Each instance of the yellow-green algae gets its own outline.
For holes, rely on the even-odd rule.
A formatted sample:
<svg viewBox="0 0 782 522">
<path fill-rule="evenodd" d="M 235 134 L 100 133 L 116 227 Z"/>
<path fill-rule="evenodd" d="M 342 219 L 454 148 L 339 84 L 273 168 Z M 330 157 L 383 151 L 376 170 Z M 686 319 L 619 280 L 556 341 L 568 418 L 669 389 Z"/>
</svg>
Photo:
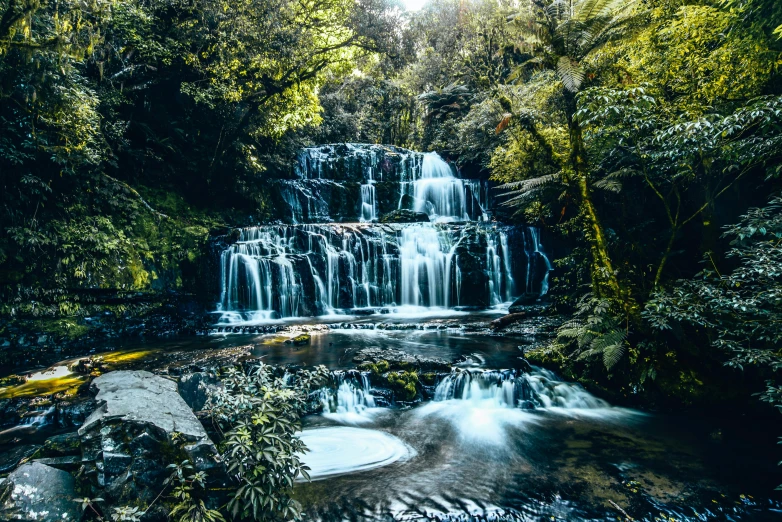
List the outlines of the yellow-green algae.
<svg viewBox="0 0 782 522">
<path fill-rule="evenodd" d="M 63 392 L 74 393 L 86 381 L 87 376 L 70 375 L 68 376 L 50 379 L 29 381 L 19 385 L 10 387 L 0 388 L 0 399 L 4 399 L 24 397 L 32 397 L 46 395 L 50 395 Z"/>
</svg>

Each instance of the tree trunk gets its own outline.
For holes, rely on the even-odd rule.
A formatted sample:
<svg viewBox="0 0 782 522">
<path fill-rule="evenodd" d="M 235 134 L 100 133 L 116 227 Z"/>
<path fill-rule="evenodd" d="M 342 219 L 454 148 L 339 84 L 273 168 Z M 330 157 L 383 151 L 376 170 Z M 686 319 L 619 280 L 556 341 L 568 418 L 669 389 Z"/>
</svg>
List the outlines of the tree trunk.
<svg viewBox="0 0 782 522">
<path fill-rule="evenodd" d="M 589 241 L 592 258 L 591 272 L 593 291 L 597 296 L 619 297 L 620 286 L 612 265 L 604 231 L 598 216 L 593 202 L 588 180 L 588 165 L 582 130 L 579 123 L 575 118 L 576 106 L 574 94 L 567 95 L 569 134 L 571 148 L 570 161 L 573 169 L 574 181 L 578 188 L 581 210 L 587 222 L 588 231 L 587 236 Z"/>
</svg>

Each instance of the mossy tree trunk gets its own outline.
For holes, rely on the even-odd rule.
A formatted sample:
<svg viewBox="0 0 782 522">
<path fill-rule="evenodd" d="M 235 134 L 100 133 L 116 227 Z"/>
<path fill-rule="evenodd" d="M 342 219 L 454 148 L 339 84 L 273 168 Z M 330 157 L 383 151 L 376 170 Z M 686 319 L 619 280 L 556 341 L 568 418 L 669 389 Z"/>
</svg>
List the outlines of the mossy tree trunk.
<svg viewBox="0 0 782 522">
<path fill-rule="evenodd" d="M 585 220 L 587 226 L 586 235 L 589 242 L 592 259 L 590 269 L 592 280 L 593 292 L 598 296 L 613 297 L 620 297 L 620 286 L 611 261 L 605 233 L 594 204 L 588 178 L 588 164 L 582 129 L 575 116 L 576 108 L 575 94 L 567 92 L 569 137 L 571 149 L 570 154 L 570 162 L 573 176 L 572 183 L 577 189 L 581 213 Z"/>
</svg>

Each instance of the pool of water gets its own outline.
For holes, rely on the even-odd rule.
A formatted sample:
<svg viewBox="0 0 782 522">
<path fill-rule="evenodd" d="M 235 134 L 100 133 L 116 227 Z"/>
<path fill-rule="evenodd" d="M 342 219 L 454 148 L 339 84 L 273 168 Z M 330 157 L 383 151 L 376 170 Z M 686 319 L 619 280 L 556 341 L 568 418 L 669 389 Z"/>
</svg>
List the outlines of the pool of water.
<svg viewBox="0 0 782 522">
<path fill-rule="evenodd" d="M 379 443 L 374 451 L 391 453 L 400 446 L 410 448 L 407 456 L 380 466 L 350 472 L 351 462 L 366 435 L 357 438 L 333 416 L 312 416 L 306 419 L 304 436 L 329 428 L 342 442 L 324 452 L 317 444 L 311 457 L 319 468 L 329 465 L 323 460 L 344 464 L 337 474 L 296 485 L 296 497 L 304 504 L 307 520 L 623 520 L 622 510 L 636 520 L 780 520 L 782 507 L 768 499 L 775 480 L 764 455 L 711 439 L 706 425 L 688 419 L 650 415 L 626 409 L 607 408 L 598 410 L 559 409 L 528 411 L 500 406 L 490 401 L 447 400 L 430 402 L 407 410 L 379 409 L 365 416 L 360 428 L 393 438 Z"/>
</svg>

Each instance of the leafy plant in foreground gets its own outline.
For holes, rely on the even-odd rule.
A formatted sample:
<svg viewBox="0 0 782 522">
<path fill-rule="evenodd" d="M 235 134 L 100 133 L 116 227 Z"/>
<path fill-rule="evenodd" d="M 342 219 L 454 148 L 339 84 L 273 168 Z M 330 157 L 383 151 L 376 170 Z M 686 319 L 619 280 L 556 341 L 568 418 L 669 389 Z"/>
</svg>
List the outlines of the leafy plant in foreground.
<svg viewBox="0 0 782 522">
<path fill-rule="evenodd" d="M 228 510 L 234 518 L 260 520 L 297 519 L 300 514 L 300 506 L 290 495 L 295 479 L 300 476 L 308 480 L 307 467 L 301 463 L 300 457 L 307 449 L 296 435 L 301 429 L 300 415 L 305 410 L 309 392 L 326 381 L 329 372 L 322 365 L 313 371 L 301 371 L 285 378 L 276 375 L 273 367 L 261 363 L 249 370 L 229 369 L 223 380 L 223 388 L 213 394 L 210 398 L 212 417 L 225 435 L 221 447 L 230 473 L 239 484 L 228 504 Z"/>
</svg>

